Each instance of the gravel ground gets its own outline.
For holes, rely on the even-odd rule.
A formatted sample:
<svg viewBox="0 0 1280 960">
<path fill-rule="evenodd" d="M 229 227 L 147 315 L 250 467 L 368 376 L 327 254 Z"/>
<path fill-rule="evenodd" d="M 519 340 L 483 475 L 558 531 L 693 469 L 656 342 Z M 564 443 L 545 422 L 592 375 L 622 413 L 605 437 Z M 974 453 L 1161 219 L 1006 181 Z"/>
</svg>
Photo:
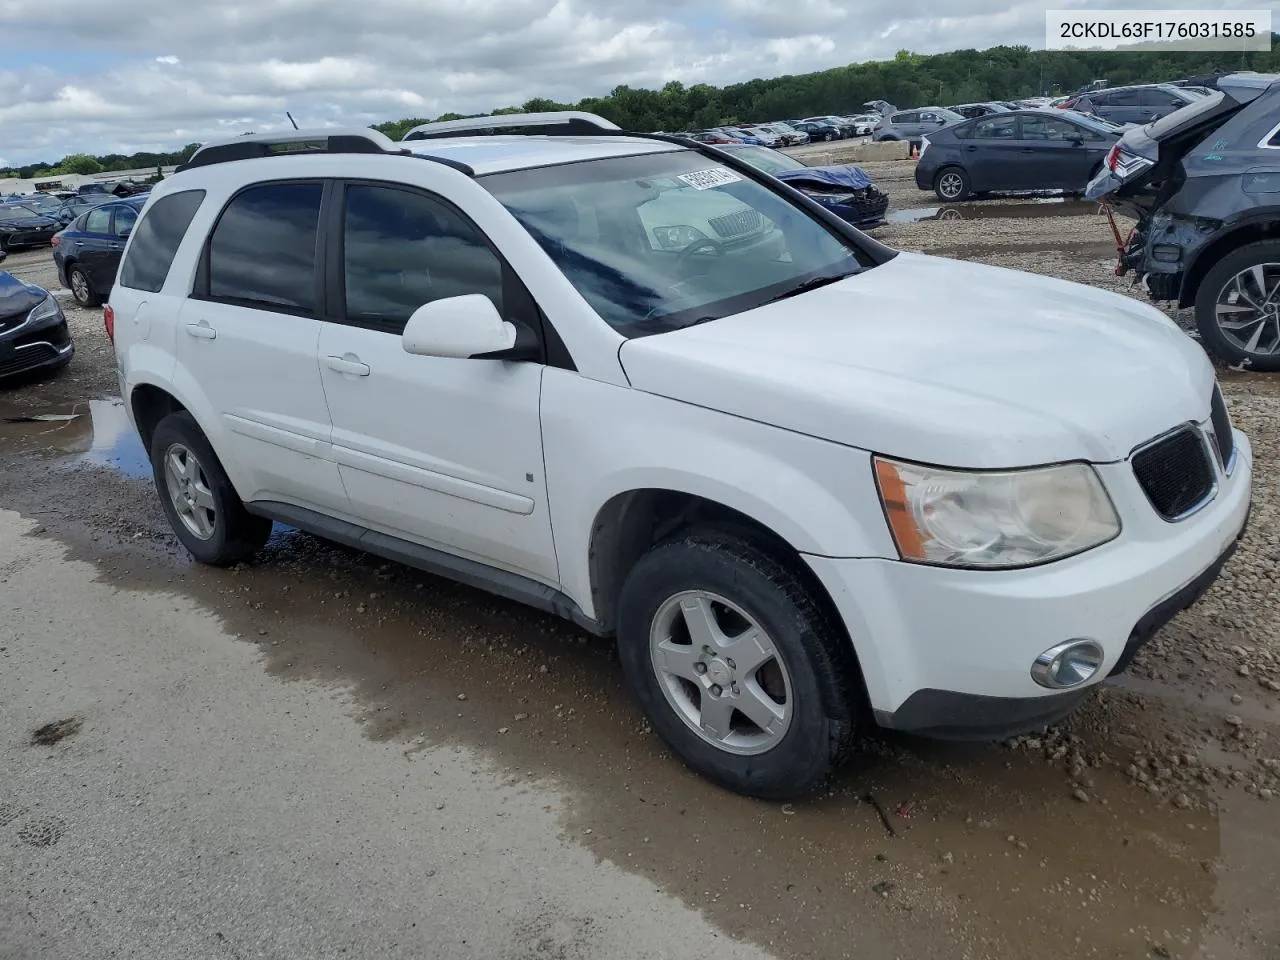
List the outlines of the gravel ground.
<svg viewBox="0 0 1280 960">
<path fill-rule="evenodd" d="M 34 535 L 63 542 L 113 589 L 189 598 L 256 651 L 269 676 L 339 688 L 370 739 L 408 745 L 461 745 L 507 773 L 537 768 L 566 793 L 560 827 L 601 860 L 638 873 L 700 912 L 713 926 L 785 956 L 896 955 L 922 957 L 1172 957 L 1274 959 L 1280 955 L 1280 820 L 1280 592 L 1280 520 L 1275 489 L 1280 468 L 1280 378 L 1221 370 L 1221 382 L 1233 417 L 1255 445 L 1255 499 L 1250 529 L 1217 585 L 1146 648 L 1128 674 L 1107 685 L 1062 727 L 995 748 L 959 748 L 892 737 L 873 737 L 826 796 L 780 809 L 727 797 L 677 769 L 616 691 L 613 657 L 559 622 L 299 535 L 282 535 L 253 569 L 221 575 L 190 566 L 175 549 L 147 484 L 121 475 L 146 471 L 141 453 L 109 403 L 65 431 L 0 426 L 0 503 L 41 522 Z M 915 189 L 911 162 L 864 164 L 902 219 L 874 230 L 889 245 L 1062 277 L 1141 298 L 1143 294 L 1112 273 L 1112 240 L 1106 220 L 1086 205 L 1022 198 L 954 205 L 942 220 L 934 195 Z M 84 409 L 84 400 L 112 397 L 116 378 L 99 311 L 68 310 L 79 351 L 71 367 L 53 381 L 0 391 L 0 413 Z M 47 250 L 12 256 L 8 269 L 52 284 Z M 868 796 L 885 809 L 897 836 L 888 838 Z M 539 952 L 536 943 L 520 956 L 588 956 L 572 952 Z M 179 663 L 165 683 L 188 683 Z M 85 907 L 54 898 L 72 917 Z"/>
</svg>

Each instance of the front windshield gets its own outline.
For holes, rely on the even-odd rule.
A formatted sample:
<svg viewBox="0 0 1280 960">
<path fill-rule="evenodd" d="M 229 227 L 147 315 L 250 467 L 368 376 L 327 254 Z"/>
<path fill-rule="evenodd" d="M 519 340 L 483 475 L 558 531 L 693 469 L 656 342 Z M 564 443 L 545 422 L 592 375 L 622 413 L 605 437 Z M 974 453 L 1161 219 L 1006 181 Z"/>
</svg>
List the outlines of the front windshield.
<svg viewBox="0 0 1280 960">
<path fill-rule="evenodd" d="M 943 109 L 941 110 L 934 111 L 941 118 L 949 122 L 960 122 L 968 118 L 949 110 Z"/>
<path fill-rule="evenodd" d="M 785 154 L 765 147 L 746 146 L 732 150 L 734 155 L 759 170 L 772 175 L 781 172 L 807 168 L 806 165 Z"/>
<path fill-rule="evenodd" d="M 683 150 L 568 164 L 485 176 L 479 180 L 524 226 L 597 313 L 616 330 L 627 337 L 658 333 L 742 312 L 799 291 L 799 286 L 827 282 L 861 271 L 872 262 L 818 219 L 767 187 L 693 150 Z"/>
</svg>

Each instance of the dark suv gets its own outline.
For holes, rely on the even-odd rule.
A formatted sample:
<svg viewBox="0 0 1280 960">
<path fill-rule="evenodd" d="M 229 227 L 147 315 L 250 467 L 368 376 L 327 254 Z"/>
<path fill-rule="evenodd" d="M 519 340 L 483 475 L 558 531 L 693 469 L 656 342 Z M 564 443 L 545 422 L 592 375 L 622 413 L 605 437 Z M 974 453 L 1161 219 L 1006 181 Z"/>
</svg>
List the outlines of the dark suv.
<svg viewBox="0 0 1280 960">
<path fill-rule="evenodd" d="M 1087 197 L 1106 201 L 1138 221 L 1116 272 L 1134 271 L 1144 282 L 1152 299 L 1195 308 L 1196 323 L 1206 349 L 1224 359 L 1268 371 L 1280 371 L 1280 74 L 1239 73 L 1218 78 L 1217 90 L 1180 111 L 1124 134 L 1108 154 L 1103 168 L 1087 187 Z"/>
<path fill-rule="evenodd" d="M 1086 92 L 1057 106 L 1061 108 L 1098 116 L 1119 124 L 1144 124 L 1160 118 L 1200 99 L 1198 93 L 1170 84 L 1153 84 L 1121 87 Z"/>
</svg>

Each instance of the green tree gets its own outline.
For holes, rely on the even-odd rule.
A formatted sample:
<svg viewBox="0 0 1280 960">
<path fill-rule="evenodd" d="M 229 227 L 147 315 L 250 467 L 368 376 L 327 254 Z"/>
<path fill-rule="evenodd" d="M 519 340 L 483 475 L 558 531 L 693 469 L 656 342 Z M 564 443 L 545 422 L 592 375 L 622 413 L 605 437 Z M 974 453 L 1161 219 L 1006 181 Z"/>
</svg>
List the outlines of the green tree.
<svg viewBox="0 0 1280 960">
<path fill-rule="evenodd" d="M 61 171 L 68 174 L 89 175 L 103 172 L 103 165 L 95 157 L 85 154 L 78 154 L 65 157 L 58 166 Z"/>
</svg>

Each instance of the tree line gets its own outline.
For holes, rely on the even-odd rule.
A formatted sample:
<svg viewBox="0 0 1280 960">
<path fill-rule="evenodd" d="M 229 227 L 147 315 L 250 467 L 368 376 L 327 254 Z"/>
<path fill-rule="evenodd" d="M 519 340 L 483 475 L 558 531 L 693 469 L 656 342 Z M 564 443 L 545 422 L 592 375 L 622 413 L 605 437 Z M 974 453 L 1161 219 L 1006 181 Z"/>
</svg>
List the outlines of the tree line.
<svg viewBox="0 0 1280 960">
<path fill-rule="evenodd" d="M 883 99 L 903 108 L 1068 94 L 1100 80 L 1109 85 L 1173 80 L 1233 70 L 1280 72 L 1280 36 L 1273 35 L 1271 52 L 1042 51 L 1023 46 L 1005 46 L 921 56 L 903 49 L 892 60 L 858 63 L 810 73 L 749 81 L 720 87 L 704 84 L 687 86 L 675 80 L 656 90 L 618 86 L 607 95 L 564 104 L 541 97 L 493 110 L 494 114 L 574 109 L 598 113 L 626 129 L 680 131 L 723 125 L 818 115 L 862 113 L 862 103 Z M 187 160 L 199 145 L 191 144 L 171 153 L 67 157 L 55 164 L 36 164 L 0 172 L 0 176 L 40 177 L 68 173 L 93 173 L 176 164 Z M 377 123 L 372 127 L 397 141 L 416 124 L 475 115 L 448 113 L 436 118 L 408 118 Z"/>
</svg>

